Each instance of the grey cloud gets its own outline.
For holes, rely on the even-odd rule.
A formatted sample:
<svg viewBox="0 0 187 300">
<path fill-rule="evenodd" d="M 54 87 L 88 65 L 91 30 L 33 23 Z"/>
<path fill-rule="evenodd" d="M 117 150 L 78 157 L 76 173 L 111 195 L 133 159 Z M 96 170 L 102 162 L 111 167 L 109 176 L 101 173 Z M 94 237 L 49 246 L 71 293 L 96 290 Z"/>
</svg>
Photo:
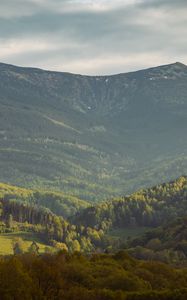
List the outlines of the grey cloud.
<svg viewBox="0 0 187 300">
<path fill-rule="evenodd" d="M 175 7 L 177 8 L 182 7 L 187 7 L 187 1 L 185 0 L 176 0 L 178 1 L 174 0 L 143 0 L 145 1 L 141 1 L 141 3 L 139 5 L 143 7 L 149 7 L 153 8 L 158 7 L 168 7 L 170 8 Z"/>
<path fill-rule="evenodd" d="M 99 11 L 90 9 L 84 10 L 56 11 L 58 4 L 68 4 L 69 0 L 63 1 L 58 0 L 52 1 L 46 1 L 44 6 L 44 1 L 27 1 L 25 6 L 21 0 L 13 0 L 20 5 L 22 4 L 24 9 L 24 15 L 16 15 L 11 18 L 4 18 L 0 16 L 0 41 L 9 43 L 12 39 L 18 42 L 26 40 L 44 41 L 50 45 L 56 46 L 52 49 L 45 49 L 33 50 L 25 49 L 25 51 L 20 52 L 13 51 L 8 57 L 12 63 L 17 63 L 25 65 L 36 65 L 48 67 L 49 61 L 51 68 L 53 60 L 56 66 L 58 61 L 66 62 L 67 69 L 69 61 L 70 71 L 75 71 L 71 68 L 74 61 L 76 65 L 85 60 L 92 60 L 100 62 L 103 57 L 110 57 L 112 67 L 103 66 L 103 72 L 98 62 L 98 71 L 103 73 L 108 72 L 121 72 L 121 66 L 118 61 L 117 57 L 124 57 L 124 65 L 130 67 L 126 59 L 129 57 L 129 63 L 132 63 L 134 55 L 145 56 L 158 55 L 158 61 L 162 61 L 166 58 L 177 60 L 181 60 L 185 63 L 187 47 L 185 37 L 187 33 L 187 19 L 185 16 L 185 10 L 187 13 L 187 2 L 183 0 L 174 1 L 172 0 L 153 0 L 137 1 L 137 4 L 126 6 L 114 6 L 113 9 Z M 134 62 L 137 67 L 147 65 L 147 61 Z M 7 8 L 13 1 L 8 0 L 7 3 Z M 27 15 L 28 6 L 31 10 L 30 15 Z M 154 66 L 154 59 L 149 63 Z M 4 0 L 1 4 L 6 5 Z M 50 10 L 51 6 L 56 9 Z M 134 64 L 131 68 L 135 68 Z M 92 73 L 92 69 L 88 72 Z"/>
</svg>

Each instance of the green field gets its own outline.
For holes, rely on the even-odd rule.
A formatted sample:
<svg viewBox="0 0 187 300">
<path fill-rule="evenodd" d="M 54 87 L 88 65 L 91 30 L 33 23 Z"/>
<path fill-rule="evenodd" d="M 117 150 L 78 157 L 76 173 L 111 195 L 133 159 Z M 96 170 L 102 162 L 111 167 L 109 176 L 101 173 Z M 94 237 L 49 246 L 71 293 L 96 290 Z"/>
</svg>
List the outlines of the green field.
<svg viewBox="0 0 187 300">
<path fill-rule="evenodd" d="M 109 232 L 109 236 L 113 238 L 120 238 L 124 240 L 127 240 L 129 238 L 135 238 L 135 237 L 143 235 L 146 231 L 150 231 L 152 229 L 149 227 L 136 227 L 134 228 L 130 228 L 114 229 Z"/>
<path fill-rule="evenodd" d="M 45 248 L 48 247 L 50 247 L 39 240 L 33 233 L 18 232 L 14 232 L 16 233 L 8 233 L 0 234 L 0 255 L 2 255 L 13 254 L 13 250 L 12 245 L 13 240 L 17 238 L 21 238 L 23 241 L 23 248 L 25 252 L 26 252 L 33 241 L 35 241 L 39 247 L 39 252 L 41 253 L 45 252 Z M 51 246 L 50 248 L 52 248 Z"/>
</svg>

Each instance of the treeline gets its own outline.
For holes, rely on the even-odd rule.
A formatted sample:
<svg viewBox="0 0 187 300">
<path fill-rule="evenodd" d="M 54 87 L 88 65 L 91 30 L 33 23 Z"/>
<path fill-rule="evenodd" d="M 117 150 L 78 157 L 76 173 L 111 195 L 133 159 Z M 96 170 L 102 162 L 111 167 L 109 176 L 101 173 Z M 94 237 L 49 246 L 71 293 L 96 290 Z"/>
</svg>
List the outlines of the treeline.
<svg viewBox="0 0 187 300">
<path fill-rule="evenodd" d="M 0 291 L 1 299 L 30 300 L 61 300 L 125 300 L 184 300 L 187 296 L 187 269 L 176 269 L 162 263 L 139 261 L 130 257 L 126 252 L 119 252 L 113 255 L 95 254 L 87 257 L 77 253 L 71 254 L 60 252 L 56 255 L 52 255 L 48 254 L 42 255 L 27 254 L 8 257 L 2 257 L 0 261 Z"/>
<path fill-rule="evenodd" d="M 77 251 L 92 252 L 98 249 L 105 247 L 106 241 L 103 230 L 98 230 L 88 227 L 80 226 L 76 226 L 72 224 L 67 221 L 62 217 L 58 216 L 53 213 L 48 209 L 42 208 L 37 206 L 33 206 L 25 203 L 20 203 L 15 201 L 5 200 L 0 200 L 0 232 L 6 232 L 17 231 L 20 229 L 24 231 L 32 231 L 38 234 L 41 239 L 46 242 L 51 243 L 59 242 L 62 250 L 63 249 L 69 250 L 70 252 Z"/>
<path fill-rule="evenodd" d="M 85 226 L 89 226 L 106 231 L 112 228 L 122 228 L 130 226 L 133 227 L 140 226 L 155 227 L 181 216 L 185 216 L 187 209 L 187 177 L 183 176 L 173 182 L 156 186 L 150 189 L 141 190 L 127 197 L 116 199 L 90 207 L 89 207 L 81 212 L 73 219 L 76 224 L 82 224 Z"/>
</svg>

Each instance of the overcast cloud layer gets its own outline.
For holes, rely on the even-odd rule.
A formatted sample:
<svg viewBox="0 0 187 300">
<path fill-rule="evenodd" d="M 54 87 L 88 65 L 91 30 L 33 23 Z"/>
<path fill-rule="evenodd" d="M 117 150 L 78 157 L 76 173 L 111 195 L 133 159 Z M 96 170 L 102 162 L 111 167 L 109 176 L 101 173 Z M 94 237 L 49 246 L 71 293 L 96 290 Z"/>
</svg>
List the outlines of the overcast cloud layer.
<svg viewBox="0 0 187 300">
<path fill-rule="evenodd" d="M 187 0 L 0 0 L 0 61 L 17 65 L 37 67 L 54 70 L 85 74 L 111 74 L 129 71 L 179 61 L 187 64 Z"/>
</svg>

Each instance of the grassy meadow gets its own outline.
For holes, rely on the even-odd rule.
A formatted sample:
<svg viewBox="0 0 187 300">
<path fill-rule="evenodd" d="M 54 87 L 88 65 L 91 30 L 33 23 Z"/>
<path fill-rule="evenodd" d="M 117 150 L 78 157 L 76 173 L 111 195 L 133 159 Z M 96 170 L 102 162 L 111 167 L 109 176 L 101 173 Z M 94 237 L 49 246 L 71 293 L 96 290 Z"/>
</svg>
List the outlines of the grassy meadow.
<svg viewBox="0 0 187 300">
<path fill-rule="evenodd" d="M 0 255 L 6 255 L 13 254 L 13 249 L 12 244 L 14 239 L 19 238 L 21 238 L 23 241 L 23 250 L 26 252 L 33 241 L 35 241 L 39 247 L 39 252 L 41 253 L 45 252 L 46 247 L 48 247 L 52 249 L 52 247 L 50 247 L 42 242 L 32 233 L 19 232 L 16 232 L 12 233 L 6 233 L 0 234 Z"/>
</svg>

